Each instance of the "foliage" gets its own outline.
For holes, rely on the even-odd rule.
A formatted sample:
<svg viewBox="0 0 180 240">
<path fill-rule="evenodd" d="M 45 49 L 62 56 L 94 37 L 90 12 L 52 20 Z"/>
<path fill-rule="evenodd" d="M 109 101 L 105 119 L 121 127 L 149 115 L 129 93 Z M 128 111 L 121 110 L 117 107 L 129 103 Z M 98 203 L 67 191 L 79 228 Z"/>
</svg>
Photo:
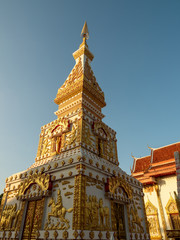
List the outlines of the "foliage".
<svg viewBox="0 0 180 240">
<path fill-rule="evenodd" d="M 0 194 L 0 203 L 1 205 L 2 196 L 3 198 L 3 194 L 4 193 Z"/>
</svg>

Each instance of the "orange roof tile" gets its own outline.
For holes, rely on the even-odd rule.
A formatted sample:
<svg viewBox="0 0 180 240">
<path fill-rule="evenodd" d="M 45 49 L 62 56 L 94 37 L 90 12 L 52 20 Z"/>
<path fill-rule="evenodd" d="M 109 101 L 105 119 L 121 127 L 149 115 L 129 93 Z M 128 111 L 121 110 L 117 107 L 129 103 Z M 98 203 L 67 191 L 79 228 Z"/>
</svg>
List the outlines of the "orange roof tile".
<svg viewBox="0 0 180 240">
<path fill-rule="evenodd" d="M 156 177 L 176 174 L 176 166 L 174 157 L 174 153 L 175 151 L 179 151 L 180 153 L 180 142 L 176 143 L 152 150 L 150 156 L 143 157 L 138 159 L 134 159 L 134 171 L 132 172 L 132 176 L 133 176 L 138 179 L 138 180 L 144 184 L 151 184 L 152 182 L 152 177 Z M 152 158 L 152 163 L 151 161 Z"/>
<path fill-rule="evenodd" d="M 153 152 L 153 163 L 155 163 L 171 159 L 174 159 L 174 152 L 176 151 L 180 151 L 180 143 L 177 143 L 170 145 L 162 147 L 162 148 L 155 149 Z"/>
<path fill-rule="evenodd" d="M 148 156 L 144 157 L 137 159 L 134 160 L 135 168 L 133 172 L 134 173 L 144 171 L 148 169 L 150 165 L 151 160 L 151 156 Z"/>
</svg>

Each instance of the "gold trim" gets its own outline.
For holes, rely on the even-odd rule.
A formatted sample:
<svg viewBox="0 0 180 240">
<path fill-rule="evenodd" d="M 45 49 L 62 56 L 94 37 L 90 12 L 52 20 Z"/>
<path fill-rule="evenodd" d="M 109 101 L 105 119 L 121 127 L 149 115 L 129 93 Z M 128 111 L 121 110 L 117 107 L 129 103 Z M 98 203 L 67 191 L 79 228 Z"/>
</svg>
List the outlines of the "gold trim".
<svg viewBox="0 0 180 240">
<path fill-rule="evenodd" d="M 2 212 L 6 199 L 8 195 L 8 193 L 6 192 L 4 192 L 1 202 L 0 209 L 0 218 L 2 213 Z"/>
<path fill-rule="evenodd" d="M 82 230 L 84 229 L 85 217 L 85 213 L 84 208 L 86 196 L 86 176 L 80 174 L 76 176 L 75 177 L 75 183 L 74 196 L 73 213 L 73 227 L 72 225 L 73 230 Z"/>
<path fill-rule="evenodd" d="M 177 214 L 177 220 L 176 218 L 177 222 L 176 222 L 178 226 L 179 229 L 180 224 L 180 220 L 179 213 L 176 201 L 175 201 L 171 195 L 170 196 L 170 197 L 165 207 L 168 218 L 169 223 L 172 231 L 173 229 L 174 231 L 172 219 L 171 216 L 171 214 Z"/>
<path fill-rule="evenodd" d="M 116 191 L 118 187 L 122 187 L 125 191 L 127 194 L 129 199 L 132 199 L 132 189 L 131 187 L 123 178 L 119 177 L 113 177 L 109 178 L 109 189 L 111 193 L 116 194 Z"/>
<path fill-rule="evenodd" d="M 146 212 L 145 207 L 144 197 L 142 195 L 141 199 L 142 197 L 143 212 L 144 210 L 145 219 L 146 231 L 149 235 L 149 228 L 147 220 L 147 216 Z"/>
<path fill-rule="evenodd" d="M 157 197 L 159 207 L 161 219 L 162 221 L 163 232 L 164 231 L 165 240 L 168 240 L 166 230 L 166 224 L 164 215 L 162 203 L 160 197 L 159 189 L 158 185 L 153 186 L 155 187 L 155 189 Z"/>
<path fill-rule="evenodd" d="M 149 198 L 145 205 L 146 212 L 145 212 L 147 216 L 147 220 L 149 223 L 149 231 L 151 239 L 162 239 L 160 228 L 160 226 L 158 216 L 158 210 L 149 200 Z"/>
<path fill-rule="evenodd" d="M 34 173 L 33 175 L 29 175 L 29 177 L 22 182 L 19 187 L 19 189 L 17 194 L 17 198 L 18 198 L 24 195 L 27 189 L 33 184 L 38 184 L 41 188 L 42 191 L 44 191 L 48 190 L 49 186 L 50 179 L 50 175 L 48 174 Z"/>
</svg>

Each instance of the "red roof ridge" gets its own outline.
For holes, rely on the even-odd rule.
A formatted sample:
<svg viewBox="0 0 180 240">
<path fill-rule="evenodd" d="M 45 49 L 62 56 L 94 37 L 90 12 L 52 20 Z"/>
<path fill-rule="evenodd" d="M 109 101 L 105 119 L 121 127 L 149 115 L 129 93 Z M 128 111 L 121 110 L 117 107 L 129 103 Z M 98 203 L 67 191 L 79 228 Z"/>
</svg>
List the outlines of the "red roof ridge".
<svg viewBox="0 0 180 240">
<path fill-rule="evenodd" d="M 154 151 L 165 148 L 171 146 L 178 144 L 180 144 L 180 142 L 177 142 L 167 145 L 157 148 L 152 148 Z"/>
<path fill-rule="evenodd" d="M 144 158 L 151 157 L 151 155 L 146 155 L 148 156 L 145 156 L 137 158 L 135 159 L 138 160 Z"/>
<path fill-rule="evenodd" d="M 130 172 L 132 173 L 143 172 L 141 171 L 147 172 L 151 167 L 155 168 L 154 167 L 159 165 L 161 164 L 165 165 L 173 161 L 174 157 L 174 153 L 175 151 L 179 151 L 180 153 L 180 142 L 176 142 L 176 143 L 171 144 L 158 148 L 154 148 L 151 150 L 151 154 L 143 157 L 138 158 L 134 158 L 133 167 L 132 171 Z"/>
</svg>

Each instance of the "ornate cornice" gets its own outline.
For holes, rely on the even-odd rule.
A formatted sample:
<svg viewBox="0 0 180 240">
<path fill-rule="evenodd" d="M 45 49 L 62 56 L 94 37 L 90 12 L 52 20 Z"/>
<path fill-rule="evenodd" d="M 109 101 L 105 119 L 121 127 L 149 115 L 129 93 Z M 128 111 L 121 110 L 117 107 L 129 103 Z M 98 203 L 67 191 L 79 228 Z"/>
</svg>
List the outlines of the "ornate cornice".
<svg viewBox="0 0 180 240">
<path fill-rule="evenodd" d="M 41 189 L 41 191 L 47 191 L 49 189 L 50 185 L 50 176 L 49 174 L 35 173 L 31 175 L 26 179 L 19 185 L 19 189 L 17 194 L 17 198 L 20 198 L 25 195 L 26 190 L 32 185 L 34 184 L 38 184 Z"/>
</svg>

